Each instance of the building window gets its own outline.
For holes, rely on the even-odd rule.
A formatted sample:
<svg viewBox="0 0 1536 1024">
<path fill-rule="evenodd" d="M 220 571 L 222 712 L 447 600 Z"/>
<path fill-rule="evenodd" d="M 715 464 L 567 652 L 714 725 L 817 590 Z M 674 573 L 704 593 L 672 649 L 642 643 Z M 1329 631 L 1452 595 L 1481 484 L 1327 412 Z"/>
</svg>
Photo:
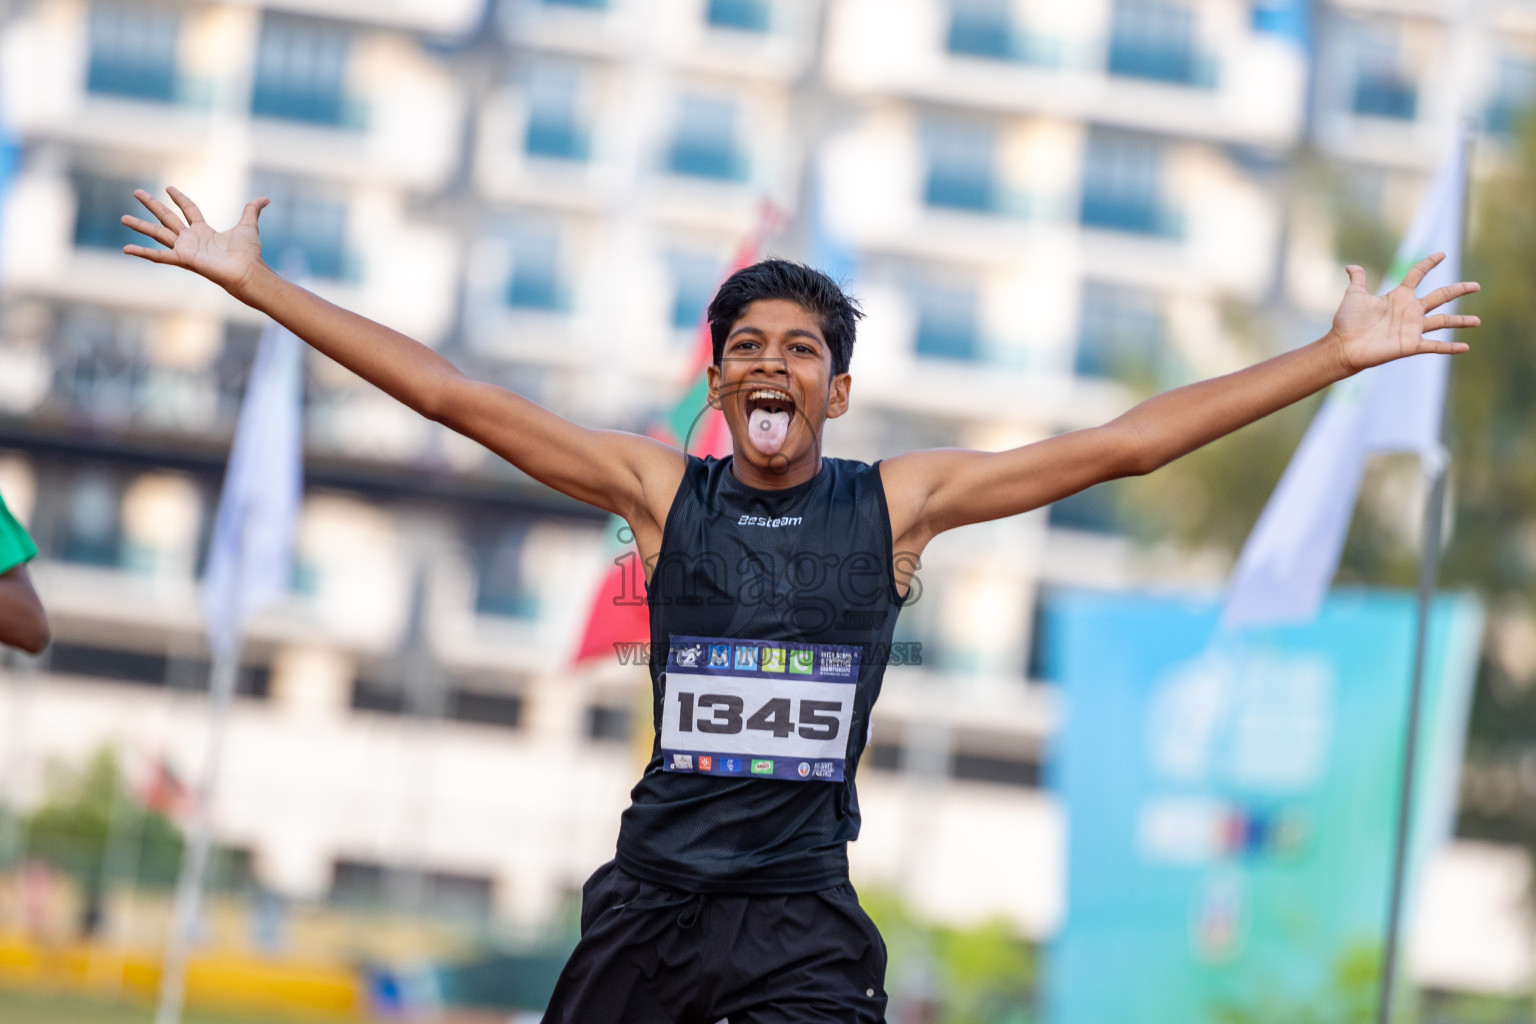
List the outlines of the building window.
<svg viewBox="0 0 1536 1024">
<path fill-rule="evenodd" d="M 518 309 L 560 312 L 569 308 L 569 298 L 561 276 L 559 233 L 552 227 L 525 226 L 517 227 L 510 240 L 512 252 L 512 269 L 506 293 L 507 304 Z"/>
<path fill-rule="evenodd" d="M 589 136 L 580 116 L 580 76 L 577 68 L 566 66 L 541 65 L 533 68 L 524 85 L 527 121 L 523 148 L 529 155 L 556 159 L 583 161 L 589 157 Z"/>
<path fill-rule="evenodd" d="M 1113 485 L 1100 484 L 1062 499 L 1050 505 L 1047 512 L 1047 522 L 1053 528 L 1101 534 L 1114 534 L 1122 532 L 1123 522 Z"/>
<path fill-rule="evenodd" d="M 87 92 L 124 96 L 160 102 L 173 102 L 177 97 L 177 57 L 180 20 L 176 12 L 154 7 L 127 6 L 114 3 L 95 3 L 91 8 L 89 26 L 90 53 L 87 76 Z"/>
<path fill-rule="evenodd" d="M 771 21 L 771 8 L 768 0 L 709 0 L 706 16 L 707 23 L 711 26 L 751 32 L 765 33 L 769 30 Z"/>
<path fill-rule="evenodd" d="M 924 125 L 923 142 L 927 173 L 924 195 L 926 204 L 933 207 L 988 212 L 999 208 L 994 167 L 994 134 L 991 126 L 985 123 L 951 120 L 933 120 Z"/>
<path fill-rule="evenodd" d="M 495 883 L 491 877 L 404 867 L 392 867 L 369 861 L 339 859 L 334 863 L 329 901 L 336 905 L 374 909 L 390 907 L 425 913 L 433 917 L 461 920 L 483 920 L 492 912 Z"/>
<path fill-rule="evenodd" d="M 359 272 L 347 249 L 347 209 L 343 196 L 333 189 L 287 176 L 268 175 L 259 177 L 253 184 L 254 193 L 268 196 L 272 201 L 262 215 L 261 228 L 263 257 L 271 265 L 289 274 L 307 273 L 315 278 L 335 280 L 356 280 Z"/>
<path fill-rule="evenodd" d="M 689 94 L 680 100 L 666 165 L 673 174 L 727 181 L 737 181 L 746 179 L 746 161 L 738 149 L 737 130 L 737 105 L 730 100 Z"/>
<path fill-rule="evenodd" d="M 1501 59 L 1492 98 L 1485 116 L 1485 127 L 1490 132 L 1501 134 L 1513 134 L 1518 128 L 1521 118 L 1529 112 L 1536 97 L 1536 62 L 1507 56 Z"/>
<path fill-rule="evenodd" d="M 523 525 L 482 530 L 474 539 L 474 563 L 478 571 L 475 610 L 480 614 L 532 619 L 537 613 L 537 597 L 527 588 L 522 566 L 524 545 L 527 531 Z"/>
<path fill-rule="evenodd" d="M 253 115 L 331 126 L 361 127 L 360 113 L 346 96 L 346 72 L 351 41 L 349 32 L 340 27 L 308 19 L 269 13 L 263 16 L 258 45 L 252 101 Z"/>
<path fill-rule="evenodd" d="M 1417 115 L 1417 86 L 1403 70 L 1396 39 L 1377 32 L 1368 32 L 1360 37 L 1356 53 L 1357 65 L 1351 109 L 1356 115 L 1406 121 L 1413 121 Z"/>
<path fill-rule="evenodd" d="M 1210 87 L 1214 81 L 1214 70 L 1210 61 L 1198 53 L 1194 12 L 1183 5 L 1152 0 L 1116 0 L 1113 11 L 1108 69 L 1110 74 L 1187 85 Z"/>
<path fill-rule="evenodd" d="M 628 743 L 633 739 L 631 709 L 618 705 L 594 704 L 588 706 L 585 713 L 584 734 L 587 739 L 597 742 Z"/>
<path fill-rule="evenodd" d="M 517 729 L 521 724 L 524 702 L 519 694 L 493 692 L 477 689 L 454 688 L 449 692 L 446 715 L 454 721 L 495 726 L 508 729 Z"/>
<path fill-rule="evenodd" d="M 1090 133 L 1086 152 L 1081 220 L 1085 226 L 1135 233 L 1176 237 L 1181 233 L 1181 226 L 1173 213 L 1165 208 L 1161 201 L 1162 146 L 1154 139 L 1130 134 L 1095 130 Z"/>
<path fill-rule="evenodd" d="M 143 340 L 144 323 L 139 318 L 84 306 L 70 310 L 59 327 L 55 348 L 52 394 L 73 420 L 100 426 L 121 427 L 133 421 L 146 405 L 145 386 L 151 372 Z"/>
<path fill-rule="evenodd" d="M 1159 377 L 1165 343 L 1165 325 L 1160 299 L 1154 294 L 1136 289 L 1089 281 L 1083 289 L 1080 333 L 1075 372 L 1083 376 L 1115 378 L 1130 383 L 1155 383 Z"/>
<path fill-rule="evenodd" d="M 121 505 L 122 499 L 121 480 L 99 472 L 86 472 L 74 481 L 69 493 L 58 556 L 64 561 L 86 565 L 115 568 L 120 564 L 122 543 Z"/>
<path fill-rule="evenodd" d="M 673 299 L 671 313 L 671 323 L 674 328 L 688 330 L 698 328 L 720 281 L 720 262 L 714 257 L 705 253 L 672 253 L 668 260 L 673 282 Z"/>
<path fill-rule="evenodd" d="M 917 316 L 915 351 L 920 356 L 957 360 L 973 360 L 979 356 L 977 297 L 972 288 L 931 285 L 922 285 L 913 290 Z"/>
<path fill-rule="evenodd" d="M 78 173 L 74 178 L 77 206 L 73 240 L 76 247 L 120 251 L 125 244 L 139 244 L 153 249 L 159 244 L 122 224 L 120 219 L 125 213 L 151 218 L 133 196 L 134 189 L 145 186 L 133 180 Z"/>
</svg>

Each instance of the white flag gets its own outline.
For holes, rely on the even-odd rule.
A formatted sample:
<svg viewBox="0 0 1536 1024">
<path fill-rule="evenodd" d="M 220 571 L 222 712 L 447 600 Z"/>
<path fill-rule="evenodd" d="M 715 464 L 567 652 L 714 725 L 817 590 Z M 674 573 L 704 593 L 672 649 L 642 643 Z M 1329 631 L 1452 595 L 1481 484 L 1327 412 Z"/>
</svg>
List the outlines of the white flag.
<svg viewBox="0 0 1536 1024">
<path fill-rule="evenodd" d="M 1415 452 L 1425 459 L 1442 459 L 1440 440 L 1449 355 L 1421 354 L 1374 367 L 1334 386 L 1314 420 L 1243 549 L 1230 588 L 1222 623 L 1231 626 L 1257 626 L 1310 621 L 1317 614 L 1335 573 L 1368 457 L 1381 452 Z M 1438 251 L 1447 257 L 1424 278 L 1420 294 L 1459 281 L 1468 137 L 1463 135 L 1442 163 L 1381 287 L 1384 292 L 1395 286 L 1415 263 Z M 1453 302 L 1437 312 L 1455 312 Z"/>
<path fill-rule="evenodd" d="M 262 604 L 287 591 L 291 570 L 291 539 L 302 493 L 302 341 L 273 321 L 263 333 L 246 390 L 223 485 L 205 575 L 203 598 L 210 647 L 217 656 L 234 654 L 247 617 Z"/>
</svg>

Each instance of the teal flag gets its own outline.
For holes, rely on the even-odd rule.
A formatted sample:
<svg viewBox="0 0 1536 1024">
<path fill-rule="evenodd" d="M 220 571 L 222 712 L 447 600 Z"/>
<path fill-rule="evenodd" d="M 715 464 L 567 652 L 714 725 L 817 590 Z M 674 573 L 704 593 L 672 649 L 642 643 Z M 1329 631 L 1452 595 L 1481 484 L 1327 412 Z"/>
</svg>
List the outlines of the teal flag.
<svg viewBox="0 0 1536 1024">
<path fill-rule="evenodd" d="M 1067 723 L 1053 768 L 1068 813 L 1068 915 L 1048 961 L 1047 1004 L 1050 1024 L 1281 1024 L 1368 1020 L 1374 1011 L 1386 920 L 1414 640 L 1415 600 L 1410 593 L 1344 592 L 1333 595 L 1311 624 L 1219 634 L 1217 603 L 1071 591 L 1054 604 L 1047 618 L 1048 651 L 1067 703 Z M 1408 886 L 1450 824 L 1482 623 L 1480 607 L 1467 596 L 1437 598 L 1431 618 Z"/>
</svg>

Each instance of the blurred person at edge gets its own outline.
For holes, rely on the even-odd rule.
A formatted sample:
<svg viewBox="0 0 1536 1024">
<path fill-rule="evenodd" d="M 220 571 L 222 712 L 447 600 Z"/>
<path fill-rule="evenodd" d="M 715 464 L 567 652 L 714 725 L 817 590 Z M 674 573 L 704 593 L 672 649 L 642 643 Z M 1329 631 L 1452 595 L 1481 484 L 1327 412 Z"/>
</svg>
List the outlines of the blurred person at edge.
<svg viewBox="0 0 1536 1024">
<path fill-rule="evenodd" d="M 32 584 L 26 563 L 37 555 L 37 548 L 28 534 L 11 513 L 0 496 L 0 644 L 16 647 L 32 655 L 40 654 L 50 642 L 50 632 L 45 610 Z"/>
<path fill-rule="evenodd" d="M 125 253 L 201 274 L 419 413 L 478 441 L 538 481 L 627 520 L 646 568 L 656 743 L 621 824 L 615 859 L 599 868 L 583 889 L 582 936 L 555 989 L 545 1021 L 587 1024 L 769 1024 L 884 1021 L 885 944 L 848 883 L 846 845 L 857 837 L 860 818 L 853 782 L 898 612 L 914 593 L 918 558 L 933 536 L 955 527 L 1020 514 L 1109 479 L 1144 473 L 1370 366 L 1420 352 L 1461 353 L 1469 346 L 1425 338 L 1427 331 L 1478 326 L 1478 318 L 1432 312 L 1478 286 L 1459 282 L 1419 298 L 1414 291 L 1443 254 L 1422 260 L 1389 294 L 1373 296 L 1355 265 L 1331 330 L 1321 339 L 1238 372 L 1152 397 L 1109 423 L 998 453 L 952 449 L 903 453 L 874 464 L 821 456 L 824 423 L 847 412 L 852 379 L 848 371 L 859 310 L 830 277 L 798 264 L 771 259 L 740 270 L 722 284 L 708 310 L 715 359 L 707 369 L 711 405 L 723 410 L 732 438 L 732 455 L 701 460 L 646 436 L 581 427 L 508 390 L 469 379 L 434 350 L 286 282 L 262 262 L 257 219 L 267 200 L 249 202 L 235 227 L 215 233 L 187 195 L 168 190 L 181 215 L 143 190 L 134 193 L 156 222 L 125 215 L 124 223 L 166 248 L 127 245 Z"/>
</svg>

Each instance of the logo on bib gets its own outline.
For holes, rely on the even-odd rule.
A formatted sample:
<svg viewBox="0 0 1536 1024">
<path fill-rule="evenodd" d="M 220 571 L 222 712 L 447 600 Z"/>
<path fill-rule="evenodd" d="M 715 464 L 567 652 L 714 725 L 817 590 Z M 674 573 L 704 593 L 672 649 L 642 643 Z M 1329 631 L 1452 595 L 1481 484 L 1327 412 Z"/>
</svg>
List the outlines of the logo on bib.
<svg viewBox="0 0 1536 1024">
<path fill-rule="evenodd" d="M 712 756 L 706 755 L 702 755 L 698 757 L 698 770 L 702 772 L 708 772 L 712 771 L 713 765 L 713 760 Z"/>
<path fill-rule="evenodd" d="M 835 763 L 827 761 L 818 761 L 814 766 L 812 770 L 813 776 L 817 778 L 825 778 L 830 779 L 835 778 Z"/>
<path fill-rule="evenodd" d="M 754 646 L 737 644 L 735 648 L 735 655 L 734 668 L 738 671 L 756 671 L 758 667 L 758 648 Z"/>
<path fill-rule="evenodd" d="M 851 652 L 843 651 L 823 650 L 822 655 L 821 673 L 825 676 L 851 677 L 852 673 L 853 656 Z"/>
<path fill-rule="evenodd" d="M 698 661 L 702 651 L 702 645 L 695 644 L 690 646 L 676 648 L 674 654 L 676 663 L 679 667 L 694 668 L 698 666 Z"/>
<path fill-rule="evenodd" d="M 709 649 L 709 668 L 729 668 L 730 654 L 730 644 L 710 644 Z"/>
<path fill-rule="evenodd" d="M 786 652 L 784 648 L 763 648 L 761 652 L 761 671 L 768 672 L 781 673 L 785 671 L 785 656 Z"/>
<path fill-rule="evenodd" d="M 774 770 L 774 762 L 770 759 L 754 759 L 751 763 L 751 773 L 758 775 L 772 775 Z"/>
<path fill-rule="evenodd" d="M 788 654 L 788 669 L 790 673 L 806 675 L 812 674 L 814 670 L 814 651 L 810 649 L 791 649 Z"/>
<path fill-rule="evenodd" d="M 727 757 L 722 759 L 722 771 L 726 773 L 737 774 L 741 773 L 741 763 L 740 759 L 733 757 Z"/>
<path fill-rule="evenodd" d="M 692 770 L 692 764 L 693 760 L 692 755 L 682 754 L 672 754 L 672 766 L 674 770 Z"/>
<path fill-rule="evenodd" d="M 801 761 L 797 768 L 798 774 L 803 778 L 808 777 L 811 771 L 811 765 L 807 762 Z"/>
</svg>

